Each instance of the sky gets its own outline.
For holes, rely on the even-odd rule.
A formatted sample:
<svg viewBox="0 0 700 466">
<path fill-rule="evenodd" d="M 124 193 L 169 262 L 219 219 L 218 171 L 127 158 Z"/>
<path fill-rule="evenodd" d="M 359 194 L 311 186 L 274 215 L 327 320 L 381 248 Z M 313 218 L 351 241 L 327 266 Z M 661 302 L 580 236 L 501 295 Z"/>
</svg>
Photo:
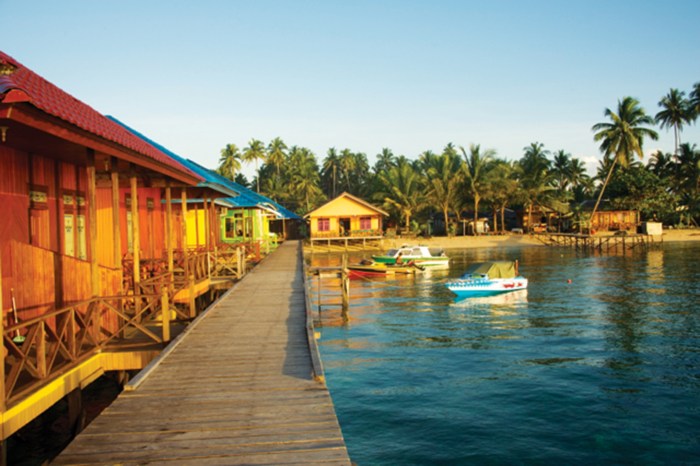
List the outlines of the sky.
<svg viewBox="0 0 700 466">
<path fill-rule="evenodd" d="M 525 147 L 536 141 L 552 152 L 562 149 L 585 162 L 593 174 L 601 155 L 590 126 L 607 120 L 603 113 L 627 95 L 638 99 L 648 114 L 656 115 L 659 101 L 672 87 L 688 93 L 700 78 L 700 3 L 696 0 L 447 1 L 435 0 L 220 1 L 142 0 L 0 0 L 0 49 L 57 86 L 106 115 L 110 114 L 176 153 L 210 168 L 216 168 L 222 147 L 231 143 L 243 149 L 253 137 L 266 143 L 279 136 L 288 144 L 311 148 L 320 164 L 330 147 L 365 153 L 371 165 L 383 147 L 412 159 L 428 149 L 438 153 L 449 143 L 468 148 L 471 143 L 495 151 L 500 158 L 519 159 Z M 673 130 L 658 129 L 659 141 L 645 141 L 645 152 L 673 152 Z M 683 130 L 682 141 L 700 144 L 700 122 Z M 249 164 L 243 171 L 250 179 L 255 167 Z"/>
</svg>

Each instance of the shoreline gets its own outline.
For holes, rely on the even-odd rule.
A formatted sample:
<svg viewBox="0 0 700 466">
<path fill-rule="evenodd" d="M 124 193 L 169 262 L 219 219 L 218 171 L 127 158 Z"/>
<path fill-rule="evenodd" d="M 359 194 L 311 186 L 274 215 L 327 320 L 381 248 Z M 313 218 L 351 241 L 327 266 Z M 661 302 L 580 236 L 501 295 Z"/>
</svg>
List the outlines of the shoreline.
<svg viewBox="0 0 700 466">
<path fill-rule="evenodd" d="M 384 244 L 385 248 L 394 248 L 406 244 L 416 244 L 435 247 L 441 247 L 445 249 L 461 249 L 480 248 L 503 247 L 517 247 L 526 246 L 543 247 L 546 245 L 534 237 L 526 234 L 512 234 L 508 233 L 503 235 L 463 236 L 446 237 L 442 236 L 415 239 L 403 238 L 385 239 Z M 664 243 L 683 242 L 700 242 L 700 229 L 686 229 L 676 230 L 670 229 L 664 231 L 662 237 Z"/>
</svg>

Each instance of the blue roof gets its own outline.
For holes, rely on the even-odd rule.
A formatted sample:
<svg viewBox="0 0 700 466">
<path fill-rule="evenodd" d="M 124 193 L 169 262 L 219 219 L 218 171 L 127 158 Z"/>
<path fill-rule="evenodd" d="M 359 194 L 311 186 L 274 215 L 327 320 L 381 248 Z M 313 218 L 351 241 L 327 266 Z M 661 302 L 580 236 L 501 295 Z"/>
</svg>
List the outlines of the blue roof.
<svg viewBox="0 0 700 466">
<path fill-rule="evenodd" d="M 207 187 L 218 191 L 231 197 L 221 198 L 217 200 L 234 207 L 247 208 L 264 208 L 276 212 L 280 218 L 288 219 L 303 220 L 300 216 L 296 214 L 274 201 L 210 170 L 189 159 L 186 159 L 174 153 L 118 120 L 110 115 L 106 117 L 115 122 L 186 167 L 203 178 L 205 180 L 199 183 L 198 186 Z"/>
<path fill-rule="evenodd" d="M 238 194 L 238 191 L 232 189 L 219 179 L 211 175 L 217 175 L 213 172 L 195 163 L 176 154 L 132 128 L 112 116 L 107 115 L 107 118 L 120 125 L 133 134 L 144 141 L 153 146 L 165 154 L 201 177 L 203 181 L 199 182 L 197 186 L 209 188 L 228 196 L 234 196 Z M 218 177 L 225 180 L 223 177 Z"/>
</svg>

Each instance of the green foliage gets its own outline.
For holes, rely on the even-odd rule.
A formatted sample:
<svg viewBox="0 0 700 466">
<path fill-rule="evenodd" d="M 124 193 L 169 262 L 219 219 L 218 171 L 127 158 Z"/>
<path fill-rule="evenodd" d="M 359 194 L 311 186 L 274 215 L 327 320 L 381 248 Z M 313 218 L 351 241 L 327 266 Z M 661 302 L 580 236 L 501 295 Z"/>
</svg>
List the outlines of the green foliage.
<svg viewBox="0 0 700 466">
<path fill-rule="evenodd" d="M 320 165 L 312 151 L 300 146 L 289 146 L 279 137 L 266 144 L 252 138 L 242 152 L 235 144 L 228 144 L 221 152 L 217 172 L 246 186 L 248 182 L 240 172 L 242 162 L 257 164 L 255 183 L 259 191 L 298 213 L 305 213 L 345 191 L 381 205 L 391 216 L 389 222 L 409 229 L 416 223 L 424 225 L 435 215 L 441 217 L 446 232 L 452 230 L 467 208 L 474 211 L 475 219 L 483 215 L 481 203 L 493 214 L 493 226 L 503 228 L 504 211 L 509 208 L 525 206 L 530 216 L 534 206 L 549 207 L 561 212 L 571 211 L 577 224 L 585 225 L 589 216 L 579 208 L 580 204 L 596 195 L 601 199 L 609 185 L 607 196 L 615 207 L 640 209 L 643 219 L 652 218 L 670 222 L 682 221 L 691 223 L 700 221 L 700 154 L 694 145 L 679 143 L 683 125 L 696 121 L 700 110 L 700 81 L 687 94 L 673 88 L 659 102 L 661 109 L 654 118 L 647 115 L 636 99 L 627 96 L 620 100 L 615 111 L 605 108 L 606 121 L 593 125 L 594 138 L 603 154 L 596 177 L 588 176 L 584 164 L 565 150 L 559 150 L 552 154 L 538 141 L 524 147 L 522 157 L 514 163 L 499 159 L 494 150 L 482 150 L 479 144 L 471 144 L 468 149 L 448 142 L 440 153 L 427 150 L 412 159 L 383 147 L 371 166 L 365 153 L 331 147 Z M 657 139 L 657 134 L 652 128 L 656 121 L 663 128 L 674 128 L 676 140 L 673 154 L 661 152 L 653 154 L 646 166 L 634 161 L 642 158 L 644 139 Z"/>
</svg>

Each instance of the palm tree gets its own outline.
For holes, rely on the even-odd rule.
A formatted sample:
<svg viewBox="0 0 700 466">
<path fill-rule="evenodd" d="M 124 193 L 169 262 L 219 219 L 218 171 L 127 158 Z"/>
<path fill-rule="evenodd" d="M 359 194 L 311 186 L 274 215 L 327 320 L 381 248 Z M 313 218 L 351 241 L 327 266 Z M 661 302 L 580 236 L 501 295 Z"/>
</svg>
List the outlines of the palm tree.
<svg viewBox="0 0 700 466">
<path fill-rule="evenodd" d="M 404 220 L 406 228 L 410 228 L 410 222 L 412 215 L 424 206 L 425 202 L 423 194 L 424 191 L 419 174 L 415 171 L 411 163 L 405 158 L 399 158 L 397 165 L 392 167 L 387 171 L 378 175 L 382 188 L 379 192 L 375 193 L 375 198 L 381 202 L 387 210 L 395 211 L 400 219 Z"/>
<path fill-rule="evenodd" d="M 545 150 L 543 143 L 535 142 L 524 148 L 524 155 L 518 162 L 517 166 L 518 176 L 520 183 L 520 189 L 528 206 L 528 228 L 532 227 L 532 212 L 535 204 L 543 205 L 553 188 L 552 186 L 553 178 L 550 170 L 551 166 L 551 162 L 547 157 L 550 151 Z"/>
<path fill-rule="evenodd" d="M 334 146 L 328 149 L 326 157 L 323 162 L 322 175 L 325 178 L 330 178 L 331 184 L 331 198 L 335 198 L 337 195 L 337 184 L 338 172 L 340 168 L 340 159 Z"/>
<path fill-rule="evenodd" d="M 551 169 L 556 187 L 560 192 L 560 197 L 564 198 L 564 192 L 567 191 L 571 177 L 571 155 L 562 149 L 554 153 L 554 157 Z"/>
<path fill-rule="evenodd" d="M 292 193 L 303 213 L 309 212 L 313 205 L 321 201 L 323 197 L 323 193 L 319 185 L 320 180 L 318 167 L 315 156 L 309 149 L 293 146 L 290 150 L 289 155 L 291 175 L 290 178 L 290 184 L 292 187 Z"/>
<path fill-rule="evenodd" d="M 219 166 L 216 171 L 221 175 L 234 181 L 237 172 L 239 172 L 241 168 L 241 155 L 239 150 L 235 144 L 227 144 L 224 149 L 222 149 L 220 153 Z"/>
<path fill-rule="evenodd" d="M 690 117 L 694 122 L 700 114 L 700 82 L 694 83 L 693 89 L 690 93 L 689 98 L 689 103 Z"/>
<path fill-rule="evenodd" d="M 262 141 L 255 139 L 251 139 L 244 151 L 242 155 L 242 160 L 247 163 L 255 161 L 256 175 L 257 173 L 256 182 L 257 192 L 260 193 L 260 183 L 258 169 L 258 160 L 266 160 L 266 153 L 264 144 Z"/>
<path fill-rule="evenodd" d="M 700 151 L 696 149 L 696 146 L 685 143 L 681 145 L 679 157 L 678 186 L 679 184 L 681 198 L 687 207 L 689 220 L 697 225 L 696 217 L 700 216 Z"/>
<path fill-rule="evenodd" d="M 498 217 L 497 213 L 500 213 L 500 228 L 501 232 L 505 231 L 505 210 L 509 204 L 513 201 L 517 193 L 517 181 L 514 176 L 514 167 L 512 163 L 502 160 L 496 159 L 485 178 L 484 189 L 484 200 L 492 206 L 494 213 L 494 231 L 498 231 L 499 227 Z"/>
<path fill-rule="evenodd" d="M 286 152 L 288 148 L 281 138 L 275 137 L 269 144 L 267 150 L 267 163 L 275 167 L 278 179 L 280 176 L 281 167 L 285 164 L 287 153 Z"/>
<path fill-rule="evenodd" d="M 646 167 L 653 173 L 660 177 L 665 179 L 671 177 L 675 172 L 676 165 L 673 154 L 665 154 L 661 151 L 658 151 L 651 155 Z"/>
<path fill-rule="evenodd" d="M 346 148 L 341 151 L 340 156 L 339 165 L 345 179 L 346 189 L 349 193 L 350 189 L 351 177 L 351 173 L 355 170 L 356 166 L 356 159 L 354 155 L 350 149 Z"/>
<path fill-rule="evenodd" d="M 667 95 L 662 98 L 658 104 L 663 109 L 656 114 L 655 121 L 659 124 L 661 128 L 673 128 L 674 132 L 674 154 L 677 154 L 680 143 L 680 134 L 685 123 L 690 123 L 692 120 L 689 101 L 684 98 L 685 93 L 676 89 L 672 88 Z"/>
<path fill-rule="evenodd" d="M 443 214 L 445 228 L 445 232 L 449 233 L 449 211 L 455 204 L 460 193 L 459 188 L 462 181 L 460 168 L 461 162 L 459 156 L 455 153 L 445 152 L 441 155 L 437 156 L 429 156 L 426 151 L 423 155 L 425 158 L 426 198 L 430 205 L 439 208 Z"/>
<path fill-rule="evenodd" d="M 617 113 L 606 107 L 604 115 L 610 118 L 611 122 L 603 122 L 593 125 L 592 130 L 596 132 L 594 136 L 594 141 L 601 141 L 600 149 L 604 154 L 606 158 L 612 157 L 612 162 L 591 215 L 593 219 L 616 164 L 626 168 L 635 154 L 643 159 L 643 141 L 646 136 L 656 141 L 659 134 L 645 125 L 653 125 L 654 121 L 644 110 L 636 99 L 628 96 L 618 101 Z"/>
<path fill-rule="evenodd" d="M 479 145 L 470 144 L 469 153 L 461 146 L 459 146 L 465 161 L 465 165 L 462 165 L 463 169 L 463 176 L 473 200 L 474 214 L 474 234 L 477 234 L 476 226 L 478 219 L 478 210 L 481 197 L 481 191 L 483 186 L 484 178 L 496 153 L 494 149 L 487 149 L 482 153 Z"/>
<path fill-rule="evenodd" d="M 387 148 L 383 148 L 380 153 L 376 155 L 376 161 L 373 168 L 375 174 L 379 173 L 388 169 L 396 164 L 396 158 L 392 151 Z"/>
</svg>

